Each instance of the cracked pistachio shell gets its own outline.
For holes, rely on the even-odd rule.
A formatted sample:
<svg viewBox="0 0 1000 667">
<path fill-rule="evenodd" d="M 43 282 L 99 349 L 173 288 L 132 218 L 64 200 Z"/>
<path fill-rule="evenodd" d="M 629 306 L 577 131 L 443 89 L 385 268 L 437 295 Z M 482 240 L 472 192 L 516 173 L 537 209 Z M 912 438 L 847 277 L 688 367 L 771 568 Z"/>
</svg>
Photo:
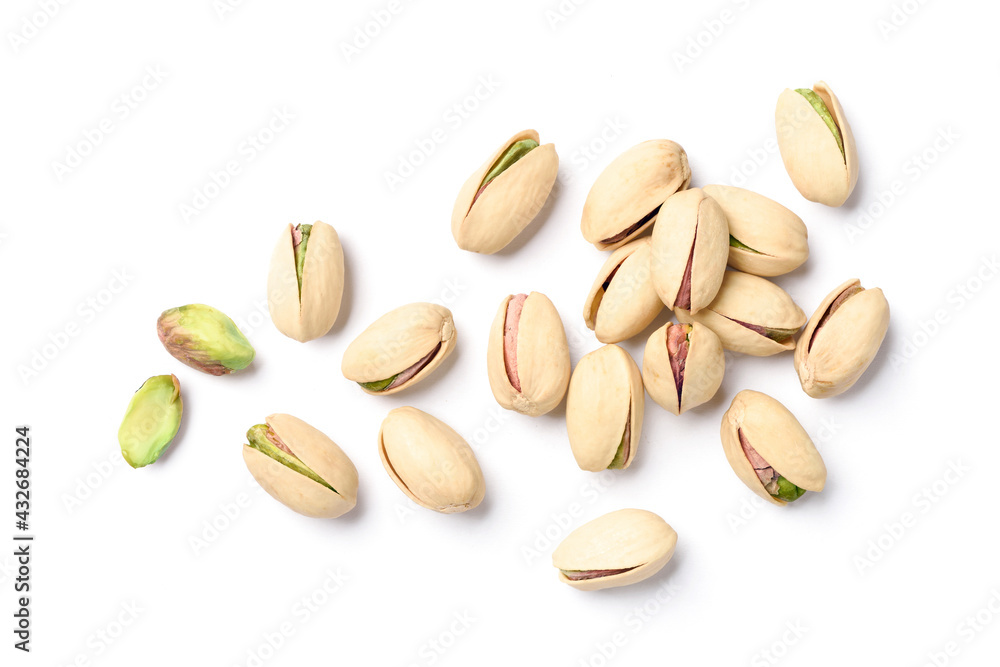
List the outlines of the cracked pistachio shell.
<svg viewBox="0 0 1000 667">
<path fill-rule="evenodd" d="M 722 185 L 708 185 L 702 189 L 719 204 L 729 222 L 730 245 L 728 249 L 728 263 L 732 268 L 756 275 L 768 277 L 785 274 L 801 266 L 809 256 L 807 227 L 796 214 L 771 199 L 745 189 Z M 733 243 L 734 238 L 741 246 Z"/>
<path fill-rule="evenodd" d="M 717 335 L 704 325 L 696 322 L 691 325 L 668 323 L 654 332 L 648 339 L 643 357 L 642 372 L 643 383 L 647 391 L 656 403 L 673 414 L 679 415 L 712 399 L 721 385 L 725 370 L 725 359 L 722 345 Z M 686 331 L 687 352 L 683 368 L 683 380 L 678 390 L 668 345 L 668 330 L 672 327 L 680 327 Z"/>
<path fill-rule="evenodd" d="M 795 349 L 795 335 L 807 320 L 805 314 L 794 302 L 789 294 L 767 279 L 737 271 L 726 271 L 719 293 L 709 306 L 695 315 L 680 309 L 675 310 L 675 314 L 680 321 L 686 323 L 698 322 L 705 325 L 717 334 L 726 349 L 754 356 L 767 356 Z M 777 340 L 758 331 L 770 332 L 783 340 Z"/>
<path fill-rule="evenodd" d="M 568 435 L 573 454 L 579 467 L 584 470 L 596 472 L 609 468 L 616 458 L 625 433 L 629 433 L 627 450 L 619 468 L 627 468 L 635 457 L 641 437 L 644 406 L 644 394 L 641 373 L 629 354 L 618 345 L 606 345 L 582 357 L 572 375 L 568 391 L 566 415 Z"/>
<path fill-rule="evenodd" d="M 337 233 L 331 225 L 318 221 L 313 223 L 308 238 L 301 280 L 301 292 L 296 269 L 296 255 L 294 242 L 295 228 L 288 224 L 281 234 L 272 255 L 268 280 L 268 305 L 272 320 L 281 333 L 300 342 L 306 342 L 323 336 L 333 327 L 340 310 L 344 286 L 344 253 Z"/>
<path fill-rule="evenodd" d="M 524 301 L 516 322 L 509 321 L 508 307 L 514 295 L 503 299 L 492 325 L 488 343 L 487 366 L 490 387 L 497 402 L 506 409 L 530 416 L 538 416 L 549 412 L 561 402 L 566 393 L 571 373 L 571 360 L 566 334 L 559 314 L 552 302 L 542 293 L 532 292 Z M 515 349 L 507 351 L 505 343 L 509 337 Z M 511 374 L 518 379 L 520 390 L 512 384 Z M 505 338 L 505 332 L 512 326 L 511 336 Z M 508 358 L 513 362 L 513 368 L 508 368 Z"/>
<path fill-rule="evenodd" d="M 835 207 L 840 206 L 848 199 L 858 180 L 858 159 L 855 139 L 840 102 L 824 81 L 814 85 L 813 90 L 826 106 L 841 134 L 844 149 L 842 153 L 835 136 L 822 117 L 805 97 L 795 90 L 787 89 L 779 96 L 775 116 L 778 145 L 786 170 L 795 186 L 805 199 Z"/>
<path fill-rule="evenodd" d="M 776 399 L 759 392 L 744 389 L 735 396 L 730 407 L 723 416 L 720 434 L 726 457 L 741 481 L 760 497 L 777 505 L 786 505 L 785 501 L 771 496 L 764 487 L 743 450 L 739 437 L 740 429 L 749 443 L 776 472 L 797 486 L 808 491 L 819 492 L 824 489 L 827 473 L 825 465 L 808 434 L 791 412 Z"/>
<path fill-rule="evenodd" d="M 459 193 L 452 214 L 452 233 L 460 249 L 491 255 L 505 247 L 532 222 L 544 205 L 557 177 L 559 160 L 553 144 L 538 145 L 491 181 L 477 198 L 482 182 L 499 158 L 515 143 L 528 139 L 540 143 L 538 133 L 533 130 L 526 130 L 515 135 L 496 150 L 466 182 Z"/>
<path fill-rule="evenodd" d="M 615 249 L 632 240 L 653 224 L 658 210 L 665 200 L 677 191 L 686 189 L 690 185 L 691 173 L 686 152 L 679 144 L 668 140 L 650 140 L 632 147 L 613 160 L 598 177 L 591 189 L 585 202 L 581 224 L 583 237 L 600 250 Z"/>
<path fill-rule="evenodd" d="M 587 327 L 595 332 L 597 339 L 603 343 L 616 343 L 629 339 L 643 331 L 663 309 L 663 305 L 653 285 L 649 266 L 651 242 L 649 238 L 641 238 L 617 249 L 607 260 L 598 272 L 584 305 L 583 315 Z"/>
<path fill-rule="evenodd" d="M 217 309 L 203 304 L 190 304 L 166 310 L 159 317 L 157 323 L 158 336 L 165 349 L 178 360 L 192 368 L 211 375 L 219 376 L 249 367 L 255 356 L 255 350 L 233 320 Z"/>
<path fill-rule="evenodd" d="M 436 418 L 413 407 L 400 407 L 391 411 L 382 423 L 378 438 L 379 455 L 388 474 L 405 495 L 421 506 L 442 513 L 456 513 L 475 508 L 483 500 L 485 489 L 483 474 L 473 451 L 467 442 L 450 427 Z"/>
<path fill-rule="evenodd" d="M 568 535 L 552 554 L 553 565 L 559 570 L 559 580 L 579 590 L 597 590 L 628 585 L 647 579 L 661 570 L 672 557 L 676 547 L 677 532 L 659 516 L 649 511 L 636 509 L 623 509 L 606 514 L 581 526 Z M 569 577 L 566 573 L 593 573 L 599 577 L 575 580 Z"/>
<path fill-rule="evenodd" d="M 334 490 L 317 482 L 246 444 L 243 447 L 243 458 L 250 473 L 268 494 L 297 513 L 314 518 L 335 518 L 347 513 L 357 505 L 358 475 L 355 465 L 338 445 L 322 432 L 302 420 L 288 414 L 274 414 L 267 417 L 266 424 L 291 452 L 296 457 Z"/>
<path fill-rule="evenodd" d="M 699 187 L 674 194 L 664 202 L 653 230 L 650 267 L 654 286 L 661 300 L 669 309 L 684 308 L 694 313 L 709 305 L 717 293 L 722 282 L 729 253 L 729 228 L 725 215 L 719 205 Z M 686 298 L 684 287 L 689 284 Z"/>
<path fill-rule="evenodd" d="M 881 289 L 862 289 L 858 279 L 852 279 L 840 285 L 825 298 L 809 321 L 796 347 L 794 361 L 803 390 L 813 398 L 825 398 L 837 395 L 847 390 L 855 384 L 875 358 L 888 330 L 890 313 L 888 303 Z"/>
<path fill-rule="evenodd" d="M 456 342 L 456 332 L 451 311 L 440 305 L 428 303 L 413 303 L 398 308 L 380 317 L 359 335 L 346 349 L 342 362 L 342 372 L 345 378 L 361 384 L 363 390 L 372 395 L 390 395 L 418 383 L 436 369 L 452 351 Z M 416 372 L 404 383 L 379 390 L 365 387 L 366 383 L 379 383 L 407 372 Z"/>
<path fill-rule="evenodd" d="M 172 374 L 151 377 L 145 381 L 132 397 L 118 432 L 118 438 L 123 457 L 132 468 L 139 468 L 154 463 L 166 450 L 178 432 L 183 412 L 183 403 L 178 379 Z"/>
</svg>

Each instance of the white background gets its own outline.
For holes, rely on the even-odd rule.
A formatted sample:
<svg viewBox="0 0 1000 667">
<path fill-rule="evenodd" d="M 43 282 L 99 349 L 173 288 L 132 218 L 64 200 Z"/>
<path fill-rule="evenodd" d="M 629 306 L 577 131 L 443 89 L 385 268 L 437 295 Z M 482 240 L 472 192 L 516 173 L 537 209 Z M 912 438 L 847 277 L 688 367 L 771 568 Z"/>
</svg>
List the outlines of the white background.
<svg viewBox="0 0 1000 667">
<path fill-rule="evenodd" d="M 222 13 L 212 2 L 69 2 L 46 20 L 35 1 L 16 0 L 3 7 L 0 280 L 5 292 L 1 535 L 13 534 L 13 428 L 32 426 L 33 653 L 12 650 L 13 548 L 2 547 L 4 664 L 392 665 L 927 664 L 984 665 L 1000 653 L 1000 614 L 979 611 L 1000 606 L 1000 547 L 996 527 L 996 279 L 997 220 L 990 204 L 996 185 L 996 3 L 891 1 L 645 2 L 532 2 L 404 1 L 362 49 L 344 53 L 376 12 L 385 22 L 390 3 L 246 2 Z M 790 206 L 808 223 L 812 256 L 804 268 L 777 280 L 809 314 L 832 288 L 852 276 L 885 290 L 894 318 L 881 354 L 862 381 L 843 397 L 817 402 L 800 391 L 789 355 L 762 359 L 729 355 L 725 383 L 714 401 L 678 419 L 648 401 L 641 448 L 630 470 L 599 477 L 576 468 L 566 439 L 563 407 L 537 420 L 499 411 L 488 386 L 484 363 L 489 325 L 503 295 L 536 289 L 551 296 L 564 318 L 575 361 L 599 345 L 582 324 L 582 303 L 604 256 L 581 238 L 578 220 L 588 188 L 606 164 L 631 145 L 653 137 L 677 140 L 689 152 L 695 184 L 743 184 Z M 508 250 L 490 258 L 459 251 L 449 233 L 451 207 L 462 182 L 509 136 L 530 126 L 557 146 L 562 176 L 542 216 Z M 272 412 L 291 412 L 331 435 L 358 465 L 361 482 L 359 507 L 339 520 L 300 518 L 258 490 L 240 458 L 245 430 Z M 788 508 L 762 507 L 727 465 L 718 437 L 719 420 L 734 393 L 748 387 L 783 400 L 812 434 L 830 469 L 827 489 Z M 474 444 L 488 484 L 482 507 L 447 517 L 410 505 L 384 472 L 376 452 L 377 427 L 390 408 L 410 404 L 443 418 Z M 821 80 L 833 86 L 852 124 L 861 158 L 861 182 L 840 210 L 809 203 L 794 190 L 774 149 L 773 108 L 780 91 Z M 342 315 L 330 336 L 304 345 L 278 334 L 266 315 L 265 284 L 269 255 L 283 225 L 318 220 L 335 225 L 346 248 L 348 285 Z M 676 557 L 657 577 L 631 587 L 587 594 L 561 585 L 549 560 L 552 549 L 571 528 L 622 506 L 655 510 L 680 533 Z M 455 312 L 459 348 L 425 383 L 391 398 L 369 397 L 339 374 L 346 344 L 380 314 L 406 302 L 442 300 Z M 251 371 L 217 379 L 171 359 L 156 339 L 154 323 L 162 309 L 192 302 L 213 304 L 241 323 L 259 353 Z M 168 454 L 155 465 L 135 472 L 121 462 L 115 434 L 131 394 L 147 377 L 167 372 L 181 378 L 185 421 Z M 277 108 L 295 117 L 251 160 L 244 142 L 267 127 Z M 241 171 L 221 190 L 209 184 L 231 159 Z M 195 216 L 181 214 L 206 187 L 215 197 Z M 105 118 L 110 129 L 90 151 L 86 143 Z M 391 189 L 385 175 L 421 163 Z M 625 345 L 638 361 L 649 331 Z M 67 172 L 59 167 L 76 150 L 89 153 Z"/>
</svg>

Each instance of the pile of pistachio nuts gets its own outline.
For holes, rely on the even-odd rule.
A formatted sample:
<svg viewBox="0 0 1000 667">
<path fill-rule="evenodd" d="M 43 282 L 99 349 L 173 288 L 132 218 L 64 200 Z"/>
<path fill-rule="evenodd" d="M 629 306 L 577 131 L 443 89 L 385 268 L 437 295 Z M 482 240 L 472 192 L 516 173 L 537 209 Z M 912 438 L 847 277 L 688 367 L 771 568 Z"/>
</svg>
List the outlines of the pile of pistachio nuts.
<svg viewBox="0 0 1000 667">
<path fill-rule="evenodd" d="M 609 253 L 586 296 L 582 319 L 604 346 L 584 356 L 573 369 L 565 330 L 556 306 L 543 293 L 511 294 L 501 301 L 489 330 L 486 378 L 498 405 L 531 418 L 547 413 L 566 399 L 567 442 L 579 467 L 589 472 L 628 468 L 638 454 L 647 394 L 662 408 L 678 417 L 713 398 L 723 382 L 726 350 L 760 357 L 791 351 L 803 392 L 816 399 L 849 391 L 873 361 L 887 332 L 890 311 L 882 292 L 850 279 L 832 289 L 809 319 L 787 292 L 768 279 L 801 267 L 809 255 L 806 224 L 790 210 L 759 194 L 723 184 L 692 188 L 687 152 L 674 141 L 652 140 L 634 146 L 613 160 L 595 181 L 582 208 L 581 232 L 586 241 Z M 460 189 L 452 215 L 452 233 L 460 249 L 487 254 L 501 250 L 532 222 L 550 195 L 560 164 L 554 147 L 529 130 L 514 135 L 490 155 Z M 251 474 L 270 495 L 294 511 L 310 517 L 333 518 L 350 511 L 357 503 L 358 473 L 348 455 L 325 434 L 296 417 L 276 413 L 248 429 L 242 455 Z M 740 390 L 721 420 L 721 444 L 737 477 L 757 495 L 779 506 L 824 489 L 827 468 L 806 431 L 781 401 L 757 391 Z M 463 512 L 479 506 L 485 494 L 484 476 L 469 442 L 439 418 L 410 406 L 389 411 L 377 435 L 378 454 L 390 479 L 416 504 L 441 513 Z M 859 177 L 856 145 L 841 105 L 826 83 L 812 89 L 784 90 L 776 106 L 776 132 L 785 168 L 799 192 L 810 201 L 838 207 L 848 199 Z M 344 253 L 335 229 L 322 221 L 283 229 L 274 250 L 267 282 L 269 310 L 277 330 L 302 343 L 327 335 L 338 317 L 344 285 Z M 451 311 L 437 304 L 415 303 L 398 306 L 373 322 L 345 348 L 342 375 L 373 397 L 405 391 L 433 373 L 456 347 L 457 335 Z M 584 591 L 636 583 L 653 575 L 672 558 L 678 534 L 660 516 L 641 509 L 623 509 L 595 519 L 572 532 L 552 554 L 559 580 Z M 194 304 L 164 310 L 156 326 L 165 350 L 188 366 L 214 376 L 247 368 L 256 351 L 230 318 L 208 305 Z M 179 380 L 173 374 L 149 378 L 132 398 L 118 435 L 124 458 L 135 469 L 155 462 L 176 436 L 182 414 Z M 649 335 L 640 367 L 619 344 L 643 332 L 666 307 L 677 318 Z"/>
</svg>

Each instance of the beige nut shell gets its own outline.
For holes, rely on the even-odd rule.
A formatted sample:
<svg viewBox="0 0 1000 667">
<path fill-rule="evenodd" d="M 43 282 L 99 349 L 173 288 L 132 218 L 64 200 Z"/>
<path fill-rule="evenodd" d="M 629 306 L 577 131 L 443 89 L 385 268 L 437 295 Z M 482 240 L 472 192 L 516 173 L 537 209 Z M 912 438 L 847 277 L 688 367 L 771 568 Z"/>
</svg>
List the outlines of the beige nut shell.
<svg viewBox="0 0 1000 667">
<path fill-rule="evenodd" d="M 615 249 L 636 238 L 655 221 L 656 216 L 618 242 L 607 244 L 602 241 L 613 237 L 639 222 L 662 205 L 665 200 L 677 191 L 686 189 L 690 185 L 691 173 L 686 152 L 679 144 L 668 140 L 650 140 L 632 147 L 613 160 L 597 178 L 586 199 L 581 222 L 581 230 L 584 238 L 600 250 Z"/>
<path fill-rule="evenodd" d="M 346 379 L 361 383 L 382 381 L 411 367 L 425 357 L 440 343 L 441 347 L 437 354 L 410 380 L 394 388 L 379 392 L 364 390 L 371 395 L 389 395 L 407 388 L 419 382 L 435 370 L 453 350 L 456 343 L 456 332 L 452 315 L 449 309 L 433 303 L 412 303 L 398 308 L 380 317 L 351 342 L 344 354 L 342 362 L 342 373 Z"/>
<path fill-rule="evenodd" d="M 561 402 L 566 393 L 571 373 L 571 359 L 566 335 L 559 313 L 546 295 L 531 291 L 524 303 L 519 321 L 517 344 L 518 376 L 521 386 L 520 392 L 513 387 L 507 375 L 504 351 L 504 331 L 507 309 L 511 296 L 505 297 L 498 310 L 490 331 L 487 356 L 488 377 L 494 397 L 503 408 L 534 417 L 550 412 Z"/>
<path fill-rule="evenodd" d="M 568 535 L 553 553 L 552 562 L 559 571 L 559 580 L 579 590 L 597 590 L 628 585 L 647 579 L 659 572 L 673 556 L 677 541 L 677 532 L 659 516 L 649 511 L 637 509 L 622 509 L 604 515 L 581 526 Z M 588 580 L 574 581 L 566 577 L 562 571 L 617 570 L 635 568 L 623 573 Z"/>
<path fill-rule="evenodd" d="M 301 342 L 306 342 L 323 336 L 332 328 L 339 314 L 344 287 L 344 253 L 337 233 L 331 225 L 318 221 L 313 223 L 308 242 L 303 270 L 301 296 L 299 291 L 293 241 L 293 225 L 287 225 L 281 234 L 272 254 L 267 286 L 269 311 L 276 328 L 285 335 Z"/>
<path fill-rule="evenodd" d="M 797 344 L 794 357 L 795 365 L 803 390 L 813 398 L 825 398 L 835 396 L 851 388 L 860 378 L 875 358 L 888 330 L 890 314 L 889 305 L 881 289 L 866 289 L 846 299 L 816 333 L 817 328 L 832 304 L 847 289 L 861 285 L 858 279 L 847 281 L 828 294 L 810 319 Z"/>
<path fill-rule="evenodd" d="M 595 332 L 597 339 L 603 343 L 616 343 L 629 339 L 643 331 L 656 317 L 664 307 L 653 285 L 649 266 L 651 239 L 647 237 L 635 240 L 617 249 L 606 261 L 598 273 L 591 287 L 584 305 L 583 315 L 587 327 Z M 613 271 L 614 276 L 605 292 L 603 286 Z"/>
<path fill-rule="evenodd" d="M 777 505 L 786 505 L 785 501 L 772 496 L 767 492 L 742 449 L 738 434 L 741 428 L 748 442 L 775 471 L 796 485 L 808 491 L 821 492 L 825 486 L 827 471 L 825 465 L 808 434 L 791 412 L 776 399 L 757 391 L 743 390 L 737 394 L 722 420 L 720 435 L 727 459 L 742 482 L 762 498 Z"/>
<path fill-rule="evenodd" d="M 756 252 L 733 246 L 729 247 L 728 263 L 732 268 L 759 276 L 771 277 L 787 273 L 799 267 L 809 258 L 807 227 L 799 216 L 777 202 L 749 190 L 726 185 L 708 185 L 702 189 L 719 204 L 728 221 L 730 235 Z"/>
<path fill-rule="evenodd" d="M 680 309 L 675 310 L 676 318 L 685 323 L 698 322 L 705 325 L 718 335 L 724 348 L 754 356 L 767 356 L 795 349 L 794 336 L 780 343 L 738 324 L 735 320 L 775 329 L 799 330 L 807 320 L 805 314 L 794 302 L 789 294 L 767 279 L 749 274 L 731 270 L 726 272 L 718 294 L 710 306 L 695 315 Z"/>
<path fill-rule="evenodd" d="M 267 417 L 266 423 L 303 463 L 334 488 L 336 493 L 247 445 L 243 445 L 243 457 L 249 471 L 264 490 L 275 499 L 300 514 L 316 518 L 333 518 L 341 516 L 356 506 L 359 475 L 353 463 L 338 445 L 323 433 L 302 420 L 287 414 L 274 414 Z"/>
<path fill-rule="evenodd" d="M 819 81 L 812 90 L 824 101 L 841 133 L 845 151 L 842 155 L 833 133 L 806 98 L 795 90 L 787 89 L 779 96 L 775 114 L 778 145 L 786 170 L 795 186 L 806 199 L 834 207 L 841 206 L 848 199 L 858 180 L 858 157 L 855 139 L 840 102 L 826 83 Z"/>
<path fill-rule="evenodd" d="M 684 376 L 679 400 L 667 345 L 667 331 L 670 326 L 682 326 L 668 323 L 651 334 L 647 341 L 642 364 L 642 376 L 645 389 L 657 404 L 675 415 L 679 415 L 712 399 L 721 385 L 725 370 L 725 358 L 722 345 L 717 335 L 704 325 L 696 322 L 691 325 Z"/>
<path fill-rule="evenodd" d="M 654 287 L 663 303 L 670 309 L 676 308 L 676 297 L 684 279 L 693 247 L 694 254 L 691 264 L 691 312 L 696 313 L 710 304 L 721 286 L 729 254 L 729 229 L 726 217 L 719 205 L 700 188 L 692 188 L 673 195 L 666 200 L 660 210 L 652 235 L 651 258 L 650 268 Z"/>
<path fill-rule="evenodd" d="M 379 456 L 392 481 L 412 500 L 423 507 L 442 513 L 459 513 L 475 508 L 483 500 L 485 489 L 483 474 L 473 451 L 467 442 L 447 424 L 420 410 L 410 406 L 393 409 L 382 422 L 378 437 Z"/>
<path fill-rule="evenodd" d="M 476 201 L 475 197 L 487 173 L 510 146 L 519 141 L 530 139 L 540 143 L 538 132 L 527 130 L 516 134 L 493 153 L 487 161 L 468 179 L 459 192 L 452 214 L 452 233 L 460 248 L 478 253 L 493 254 L 506 246 L 532 222 L 546 202 L 558 173 L 559 159 L 553 144 L 540 145 L 529 152 L 492 181 Z"/>
<path fill-rule="evenodd" d="M 628 353 L 620 347 L 612 344 L 600 348 L 584 356 L 579 362 L 571 377 L 567 399 L 566 418 L 568 434 L 573 454 L 579 467 L 584 470 L 598 472 L 607 469 L 615 457 L 623 436 L 627 419 L 630 426 L 630 440 L 629 453 L 623 467 L 628 468 L 635 456 L 640 444 L 644 407 L 644 393 L 640 371 Z"/>
</svg>

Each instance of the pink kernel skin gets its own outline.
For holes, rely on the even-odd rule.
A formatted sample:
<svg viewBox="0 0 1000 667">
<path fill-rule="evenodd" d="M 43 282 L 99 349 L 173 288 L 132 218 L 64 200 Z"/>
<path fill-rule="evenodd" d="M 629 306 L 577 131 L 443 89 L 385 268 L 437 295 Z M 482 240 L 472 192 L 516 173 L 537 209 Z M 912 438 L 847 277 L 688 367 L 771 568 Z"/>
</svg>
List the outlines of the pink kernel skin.
<svg viewBox="0 0 1000 667">
<path fill-rule="evenodd" d="M 504 354 L 505 366 L 508 378 L 515 391 L 521 392 L 521 386 L 517 370 L 517 343 L 519 323 L 524 304 L 528 295 L 524 294 L 519 294 L 511 297 L 508 302 L 504 325 Z"/>
</svg>

